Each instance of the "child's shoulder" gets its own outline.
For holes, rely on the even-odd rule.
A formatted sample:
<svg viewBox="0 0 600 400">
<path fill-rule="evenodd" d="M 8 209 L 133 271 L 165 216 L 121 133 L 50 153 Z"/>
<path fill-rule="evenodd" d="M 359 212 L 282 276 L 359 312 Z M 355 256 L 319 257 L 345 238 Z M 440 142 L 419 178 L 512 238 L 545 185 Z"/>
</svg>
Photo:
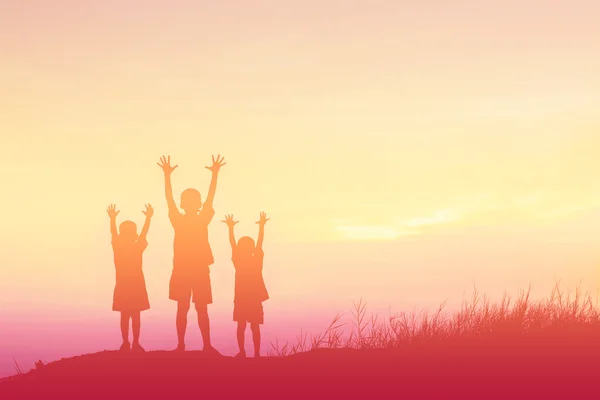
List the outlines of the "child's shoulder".
<svg viewBox="0 0 600 400">
<path fill-rule="evenodd" d="M 252 257 L 253 262 L 256 262 L 261 263 L 264 257 L 264 251 L 261 249 L 256 249 Z"/>
</svg>

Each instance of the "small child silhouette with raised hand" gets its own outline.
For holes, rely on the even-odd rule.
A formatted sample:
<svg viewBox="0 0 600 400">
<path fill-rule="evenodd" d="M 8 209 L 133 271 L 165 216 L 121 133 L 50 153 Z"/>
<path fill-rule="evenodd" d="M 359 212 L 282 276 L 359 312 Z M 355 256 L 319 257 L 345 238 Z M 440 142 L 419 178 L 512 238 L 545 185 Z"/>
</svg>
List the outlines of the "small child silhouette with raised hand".
<svg viewBox="0 0 600 400">
<path fill-rule="evenodd" d="M 245 345 L 244 346 L 246 324 L 250 323 L 253 339 L 255 357 L 260 357 L 260 329 L 259 325 L 264 323 L 264 315 L 262 302 L 269 298 L 262 274 L 264 253 L 262 247 L 264 236 L 264 226 L 269 219 L 264 212 L 260 212 L 260 219 L 257 223 L 259 227 L 259 233 L 256 245 L 252 237 L 244 236 L 236 243 L 234 232 L 234 226 L 239 222 L 233 220 L 233 215 L 226 215 L 224 222 L 229 227 L 229 238 L 232 249 L 232 259 L 235 269 L 235 283 L 233 320 L 237 322 L 237 337 L 239 348 L 238 358 L 246 358 Z"/>
<path fill-rule="evenodd" d="M 113 299 L 113 311 L 121 312 L 121 330 L 123 342 L 120 351 L 132 350 L 140 352 L 145 351 L 139 342 L 141 324 L 140 317 L 141 311 L 150 309 L 142 266 L 143 253 L 148 245 L 146 238 L 154 211 L 151 205 L 147 204 L 142 212 L 146 217 L 141 233 L 138 237 L 136 224 L 131 221 L 125 221 L 121 223 L 117 232 L 116 218 L 120 211 L 116 210 L 115 204 L 108 206 L 107 212 L 110 218 L 110 228 L 116 273 L 116 282 Z M 130 319 L 133 333 L 133 347 L 130 346 L 129 337 L 129 323 Z"/>
</svg>

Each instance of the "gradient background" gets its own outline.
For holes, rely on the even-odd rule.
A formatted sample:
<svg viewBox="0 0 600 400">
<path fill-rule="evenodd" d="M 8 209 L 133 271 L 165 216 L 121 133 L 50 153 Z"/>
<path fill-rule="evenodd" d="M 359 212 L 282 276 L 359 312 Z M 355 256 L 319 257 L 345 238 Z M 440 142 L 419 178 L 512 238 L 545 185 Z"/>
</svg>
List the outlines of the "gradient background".
<svg viewBox="0 0 600 400">
<path fill-rule="evenodd" d="M 144 264 L 152 310 L 143 313 L 142 340 L 147 349 L 175 348 L 175 303 L 168 300 L 173 234 L 167 218 L 162 173 L 156 164 L 161 154 L 170 154 L 179 167 L 173 177 L 176 198 L 187 187 L 197 187 L 205 196 L 211 174 L 204 169 L 213 153 L 227 157 L 220 176 L 210 237 L 216 261 L 212 268 L 214 303 L 210 308 L 215 345 L 225 354 L 235 354 L 235 324 L 231 321 L 234 276 L 222 214 L 233 213 L 239 219 L 238 234 L 256 234 L 258 213 L 265 209 L 271 218 L 266 233 L 265 279 L 272 298 L 265 305 L 264 348 L 277 337 L 285 341 L 303 331 L 321 331 L 337 312 L 348 310 L 360 298 L 381 315 L 437 305 L 447 299 L 450 310 L 476 287 L 494 299 L 532 284 L 533 296 L 544 296 L 559 279 L 567 291 L 579 283 L 596 297 L 599 284 L 600 197 L 598 152 L 600 148 L 600 5 L 595 1 L 502 1 L 219 1 L 4 1 L 0 3 L 0 168 L 3 218 L 0 233 L 0 376 L 13 374 L 12 356 L 26 369 L 37 359 L 47 360 L 119 347 L 118 314 L 110 311 L 115 276 L 105 206 L 116 202 L 123 218 L 143 223 L 142 205 L 150 201 L 156 208 Z M 200 334 L 191 317 L 187 340 L 191 349 L 200 348 Z"/>
</svg>

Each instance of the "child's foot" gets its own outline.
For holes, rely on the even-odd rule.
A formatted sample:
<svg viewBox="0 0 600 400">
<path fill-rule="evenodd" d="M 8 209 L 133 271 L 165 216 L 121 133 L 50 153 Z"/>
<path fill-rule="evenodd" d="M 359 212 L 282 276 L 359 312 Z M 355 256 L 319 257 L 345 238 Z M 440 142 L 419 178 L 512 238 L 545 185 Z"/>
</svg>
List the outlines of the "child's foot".
<svg viewBox="0 0 600 400">
<path fill-rule="evenodd" d="M 120 351 L 125 352 L 130 350 L 130 344 L 129 342 L 125 342 L 121 345 L 120 350 Z"/>
<path fill-rule="evenodd" d="M 244 350 L 243 352 L 239 352 L 235 357 L 237 359 L 244 359 L 246 358 L 246 354 Z"/>
<path fill-rule="evenodd" d="M 134 343 L 132 347 L 132 351 L 136 352 L 141 353 L 145 352 L 145 349 L 138 343 Z"/>
<path fill-rule="evenodd" d="M 181 353 L 185 352 L 185 344 L 178 344 L 177 348 L 173 351 L 177 352 L 181 352 Z"/>
<path fill-rule="evenodd" d="M 214 347 L 210 346 L 205 346 L 202 351 L 202 353 L 211 356 L 221 356 L 221 355 Z"/>
</svg>

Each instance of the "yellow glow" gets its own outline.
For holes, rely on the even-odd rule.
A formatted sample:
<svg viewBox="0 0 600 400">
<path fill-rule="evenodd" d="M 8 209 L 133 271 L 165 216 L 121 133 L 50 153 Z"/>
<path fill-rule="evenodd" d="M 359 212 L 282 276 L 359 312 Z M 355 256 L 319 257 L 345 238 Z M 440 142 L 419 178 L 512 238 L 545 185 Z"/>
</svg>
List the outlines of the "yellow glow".
<svg viewBox="0 0 600 400">
<path fill-rule="evenodd" d="M 344 233 L 344 238 L 357 240 L 370 240 L 379 239 L 383 240 L 394 239 L 404 236 L 417 234 L 413 231 L 405 231 L 393 226 L 338 226 L 337 230 Z"/>
<path fill-rule="evenodd" d="M 170 154 L 179 167 L 172 177 L 176 198 L 187 187 L 196 187 L 205 197 L 211 175 L 204 169 L 213 153 L 227 157 L 219 179 L 210 236 L 216 255 L 215 279 L 223 279 L 214 292 L 227 298 L 229 258 L 226 227 L 219 222 L 225 213 L 235 214 L 241 233 L 255 235 L 258 212 L 265 210 L 270 217 L 265 243 L 274 253 L 285 244 L 391 240 L 410 236 L 429 244 L 434 235 L 482 226 L 493 231 L 508 225 L 521 235 L 535 228 L 536 237 L 593 242 L 599 227 L 580 222 L 569 235 L 550 230 L 549 225 L 578 218 L 600 206 L 598 155 L 600 147 L 600 54 L 596 38 L 600 37 L 597 0 L 555 3 L 549 12 L 540 12 L 538 3 L 524 1 L 488 8 L 479 1 L 397 2 L 340 2 L 335 0 L 238 2 L 234 11 L 220 2 L 198 2 L 177 8 L 166 2 L 151 2 L 142 10 L 132 2 L 114 7 L 114 2 L 57 1 L 37 3 L 34 11 L 26 2 L 8 1 L 0 3 L 0 128 L 2 207 L 0 290 L 24 301 L 34 293 L 53 293 L 69 305 L 77 300 L 100 305 L 110 294 L 113 276 L 105 207 L 116 202 L 122 217 L 143 223 L 142 206 L 150 201 L 156 208 L 147 250 L 148 275 L 157 299 L 164 299 L 172 248 L 172 231 L 167 219 L 161 170 L 155 165 L 161 155 Z M 315 279 L 297 274 L 305 264 L 281 263 L 291 279 L 278 282 L 301 297 Z M 469 248 L 508 245 L 508 238 L 464 238 Z M 391 281 L 417 276 L 411 269 L 397 269 L 384 279 Z M 568 261 L 562 270 L 547 272 L 547 280 L 568 272 Z M 347 275 L 362 283 L 363 273 L 350 270 Z M 537 252 L 530 250 L 518 261 L 526 264 Z M 348 255 L 339 251 L 329 266 Z M 464 274 L 455 281 L 465 283 L 472 276 Z M 452 263 L 444 259 L 439 271 Z M 430 254 L 424 244 L 419 253 Z M 591 249 L 584 256 L 596 257 Z"/>
</svg>

